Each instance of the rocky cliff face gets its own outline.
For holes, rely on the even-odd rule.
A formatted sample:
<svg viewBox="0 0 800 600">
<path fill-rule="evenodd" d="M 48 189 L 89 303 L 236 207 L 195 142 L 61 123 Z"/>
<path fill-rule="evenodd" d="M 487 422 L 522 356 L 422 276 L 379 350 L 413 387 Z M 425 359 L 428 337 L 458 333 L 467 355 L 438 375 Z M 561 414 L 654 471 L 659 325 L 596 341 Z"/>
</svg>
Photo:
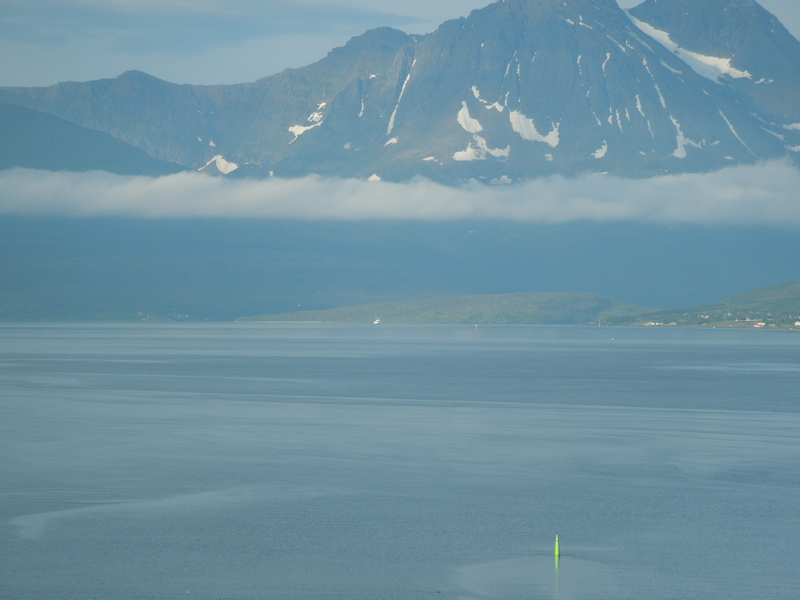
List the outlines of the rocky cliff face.
<svg viewBox="0 0 800 600">
<path fill-rule="evenodd" d="M 731 68 L 748 75 L 728 78 L 724 81 L 746 95 L 766 114 L 779 121 L 798 122 L 800 118 L 800 44 L 775 17 L 753 0 L 647 0 L 629 12 L 632 16 L 667 34 L 673 42 L 688 51 L 704 56 L 729 59 Z"/>
<path fill-rule="evenodd" d="M 500 183 L 541 175 L 604 172 L 636 177 L 662 173 L 699 172 L 800 152 L 800 44 L 767 12 L 751 0 L 648 0 L 628 15 L 612 0 L 507 0 L 473 12 L 468 18 L 450 21 L 428 36 L 413 36 L 389 29 L 372 30 L 335 50 L 319 63 L 243 85 L 206 87 L 171 84 L 137 72 L 125 73 L 117 79 L 40 88 L 0 90 L 0 101 L 39 110 L 112 135 L 161 159 L 198 169 L 218 155 L 239 167 L 227 176 L 297 176 L 313 172 L 335 176 L 405 180 L 418 175 L 450 183 L 472 179 Z"/>
</svg>

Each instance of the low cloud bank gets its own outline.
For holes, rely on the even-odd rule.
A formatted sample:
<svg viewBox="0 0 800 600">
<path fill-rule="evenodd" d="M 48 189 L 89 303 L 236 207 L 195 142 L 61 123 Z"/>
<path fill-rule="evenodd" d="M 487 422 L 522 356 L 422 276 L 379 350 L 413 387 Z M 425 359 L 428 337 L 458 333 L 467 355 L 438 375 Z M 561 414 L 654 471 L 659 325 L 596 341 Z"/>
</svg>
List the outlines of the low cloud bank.
<svg viewBox="0 0 800 600">
<path fill-rule="evenodd" d="M 331 220 L 407 220 L 438 221 L 468 219 L 488 219 L 540 223 L 561 223 L 580 220 L 723 225 L 800 225 L 800 171 L 786 162 L 769 162 L 754 166 L 738 166 L 707 174 L 672 175 L 636 180 L 590 174 L 574 178 L 550 177 L 512 185 L 486 186 L 478 183 L 456 189 L 421 179 L 402 184 L 309 176 L 301 179 L 231 180 L 194 173 L 183 173 L 159 178 L 118 176 L 105 173 L 58 173 L 20 169 L 0 172 L 0 215 L 121 216 L 152 218 L 242 218 Z"/>
</svg>

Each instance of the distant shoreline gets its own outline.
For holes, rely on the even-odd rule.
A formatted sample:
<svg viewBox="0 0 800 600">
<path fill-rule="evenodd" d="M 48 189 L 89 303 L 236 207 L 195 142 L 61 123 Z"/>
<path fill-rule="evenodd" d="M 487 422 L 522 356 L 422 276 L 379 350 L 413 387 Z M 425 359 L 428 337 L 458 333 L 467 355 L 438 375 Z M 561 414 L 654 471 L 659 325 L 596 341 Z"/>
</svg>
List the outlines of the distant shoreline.
<svg viewBox="0 0 800 600">
<path fill-rule="evenodd" d="M 12 326 L 63 326 L 67 325 L 103 326 L 148 324 L 153 325 L 228 325 L 232 324 L 243 325 L 358 325 L 378 327 L 385 326 L 459 326 L 472 329 L 477 325 L 481 327 L 504 326 L 562 327 L 594 329 L 620 329 L 625 328 L 648 329 L 687 329 L 710 330 L 747 330 L 800 333 L 800 327 L 764 327 L 712 325 L 707 326 L 687 324 L 647 325 L 639 324 L 605 324 L 601 326 L 589 324 L 573 323 L 459 323 L 393 322 L 385 321 L 378 325 L 367 321 L 309 321 L 273 320 L 253 320 L 215 321 L 209 320 L 185 321 L 174 321 L 166 319 L 126 320 L 103 320 L 94 321 L 86 320 L 64 321 L 0 321 L 0 328 Z"/>
<path fill-rule="evenodd" d="M 792 330 L 800 327 L 800 282 L 789 282 L 755 290 L 729 298 L 717 304 L 685 309 L 654 310 L 596 294 L 579 292 L 527 293 L 441 297 L 351 306 L 330 309 L 271 314 L 238 318 L 235 322 L 268 322 L 371 323 L 378 319 L 383 323 L 436 324 L 550 324 L 596 326 L 676 327 L 746 329 L 777 329 Z"/>
</svg>

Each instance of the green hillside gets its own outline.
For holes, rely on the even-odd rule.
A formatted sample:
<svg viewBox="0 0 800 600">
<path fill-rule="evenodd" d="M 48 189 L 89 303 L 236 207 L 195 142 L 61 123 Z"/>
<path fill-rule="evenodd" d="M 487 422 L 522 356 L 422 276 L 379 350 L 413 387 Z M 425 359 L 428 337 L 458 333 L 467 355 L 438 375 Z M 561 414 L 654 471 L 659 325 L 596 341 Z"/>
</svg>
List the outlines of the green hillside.
<svg viewBox="0 0 800 600">
<path fill-rule="evenodd" d="M 366 323 L 379 319 L 384 323 L 468 323 L 551 324 L 585 324 L 602 322 L 612 325 L 730 326 L 735 327 L 795 327 L 795 323 L 800 322 L 800 280 L 761 288 L 734 296 L 716 304 L 684 309 L 654 311 L 607 297 L 589 293 L 526 293 L 445 297 L 371 304 L 324 310 L 262 315 L 236 319 L 242 321 L 324 322 Z"/>
<path fill-rule="evenodd" d="M 686 309 L 655 311 L 638 315 L 635 319 L 624 317 L 612 319 L 620 324 L 672 324 L 684 326 L 730 326 L 753 327 L 760 323 L 767 327 L 773 325 L 779 327 L 794 327 L 796 322 L 800 322 L 800 281 L 794 281 L 761 288 L 734 296 L 716 304 Z"/>
<path fill-rule="evenodd" d="M 434 298 L 363 305 L 316 311 L 307 311 L 239 318 L 238 321 L 343 322 L 361 322 L 368 323 L 378 319 L 385 323 L 440 323 L 579 324 L 585 324 L 638 314 L 649 310 L 607 297 L 589 293 L 566 292 L 562 293 L 520 293 L 496 295 L 480 295 Z"/>
</svg>

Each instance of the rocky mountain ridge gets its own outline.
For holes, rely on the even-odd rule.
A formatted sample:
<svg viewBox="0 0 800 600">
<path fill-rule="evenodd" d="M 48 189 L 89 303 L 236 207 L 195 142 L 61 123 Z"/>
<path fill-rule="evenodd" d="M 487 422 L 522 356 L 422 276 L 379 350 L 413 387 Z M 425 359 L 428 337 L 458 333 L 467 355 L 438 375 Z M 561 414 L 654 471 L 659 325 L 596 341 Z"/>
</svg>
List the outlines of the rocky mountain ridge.
<svg viewBox="0 0 800 600">
<path fill-rule="evenodd" d="M 60 84 L 47 88 L 0 88 L 0 101 L 51 114 L 86 128 L 105 132 L 154 156 L 193 169 L 206 168 L 231 177 L 325 175 L 402 181 L 418 176 L 451 183 L 473 179 L 499 184 L 542 175 L 594 172 L 636 177 L 679 172 L 701 172 L 800 153 L 800 43 L 754 0 L 649 0 L 627 13 L 612 0 L 511 0 L 496 2 L 461 19 L 449 21 L 428 36 L 416 36 L 386 28 L 368 31 L 311 66 L 287 71 L 252 83 L 230 86 L 175 85 L 135 71 L 111 80 Z"/>
</svg>

